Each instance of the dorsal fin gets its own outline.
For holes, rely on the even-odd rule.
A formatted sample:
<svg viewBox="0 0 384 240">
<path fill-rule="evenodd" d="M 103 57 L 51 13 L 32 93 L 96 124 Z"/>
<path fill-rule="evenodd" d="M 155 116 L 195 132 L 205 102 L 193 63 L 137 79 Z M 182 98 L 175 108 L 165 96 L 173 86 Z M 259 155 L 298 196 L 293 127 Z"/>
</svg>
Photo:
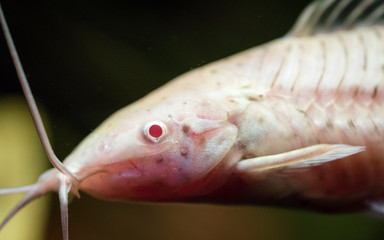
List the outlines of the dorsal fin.
<svg viewBox="0 0 384 240">
<path fill-rule="evenodd" d="M 371 26 L 383 24 L 384 16 L 384 0 L 316 0 L 309 5 L 302 13 L 293 27 L 287 34 L 288 37 L 298 37 L 315 35 L 321 33 L 327 33 L 339 30 L 347 30 L 357 28 L 355 27 Z"/>
</svg>

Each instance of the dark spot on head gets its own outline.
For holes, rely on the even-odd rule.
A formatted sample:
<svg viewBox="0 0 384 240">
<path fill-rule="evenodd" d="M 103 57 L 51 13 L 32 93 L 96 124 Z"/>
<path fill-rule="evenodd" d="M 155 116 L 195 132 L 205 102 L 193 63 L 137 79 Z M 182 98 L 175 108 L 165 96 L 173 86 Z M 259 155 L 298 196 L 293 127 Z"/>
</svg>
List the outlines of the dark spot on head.
<svg viewBox="0 0 384 240">
<path fill-rule="evenodd" d="M 257 98 L 252 96 L 248 96 L 247 99 L 250 101 L 257 101 L 258 99 Z"/>
<path fill-rule="evenodd" d="M 150 109 L 146 109 L 147 112 L 150 112 L 152 110 Z"/>
<path fill-rule="evenodd" d="M 189 125 L 185 125 L 185 123 L 182 127 L 182 130 L 184 134 L 188 134 L 189 130 L 190 130 L 190 126 Z"/>
<path fill-rule="evenodd" d="M 199 140 L 196 145 L 197 145 L 197 147 L 205 145 L 205 144 L 207 140 L 205 137 L 200 137 Z"/>
<path fill-rule="evenodd" d="M 162 163 L 164 159 L 162 158 L 158 159 L 156 161 L 157 164 L 161 164 Z"/>
<path fill-rule="evenodd" d="M 261 126 L 264 122 L 264 118 L 260 117 L 258 120 L 258 122 Z"/>
<path fill-rule="evenodd" d="M 355 128 L 355 126 L 352 120 L 348 120 L 348 123 L 349 127 L 354 128 Z"/>
<path fill-rule="evenodd" d="M 375 132 L 379 132 L 380 131 L 377 125 L 375 124 L 374 123 L 374 128 Z"/>
<path fill-rule="evenodd" d="M 260 94 L 256 96 L 247 96 L 247 99 L 250 101 L 261 101 L 264 97 L 264 95 L 262 94 Z M 246 86 L 243 88 L 248 88 L 251 86 Z"/>
<path fill-rule="evenodd" d="M 188 151 L 187 148 L 182 148 L 180 152 L 181 155 L 183 156 L 187 156 L 188 155 Z"/>
<path fill-rule="evenodd" d="M 186 102 L 181 103 L 184 105 L 185 105 L 188 103 Z"/>
<path fill-rule="evenodd" d="M 359 88 L 357 86 L 354 91 L 354 96 L 356 97 L 358 93 Z"/>
<path fill-rule="evenodd" d="M 216 69 L 212 69 L 211 72 L 211 74 L 216 74 L 217 72 L 217 70 Z"/>
<path fill-rule="evenodd" d="M 295 109 L 306 116 L 307 114 L 305 111 L 297 108 Z"/>
<path fill-rule="evenodd" d="M 329 129 L 333 128 L 333 127 L 332 123 L 328 120 L 327 119 L 326 124 L 327 128 Z"/>
<path fill-rule="evenodd" d="M 377 95 L 378 86 L 375 86 L 375 87 L 372 94 L 372 98 L 374 99 Z"/>
</svg>

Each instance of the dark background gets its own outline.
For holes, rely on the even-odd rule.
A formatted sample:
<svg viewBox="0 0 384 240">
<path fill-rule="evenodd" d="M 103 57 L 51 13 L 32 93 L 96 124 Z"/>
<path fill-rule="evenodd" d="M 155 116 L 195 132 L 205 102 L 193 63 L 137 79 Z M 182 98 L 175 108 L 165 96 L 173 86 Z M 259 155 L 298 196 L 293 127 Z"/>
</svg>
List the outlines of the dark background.
<svg viewBox="0 0 384 240">
<path fill-rule="evenodd" d="M 279 37 L 288 31 L 301 11 L 309 1 L 302 0 L 236 1 L 27 1 L 9 0 L 1 2 L 18 51 L 39 107 L 45 110 L 49 120 L 46 124 L 52 134 L 52 142 L 59 158 L 64 159 L 79 142 L 102 121 L 116 110 L 136 100 L 175 77 L 189 70 Z M 346 215 L 328 215 L 288 209 L 233 206 L 166 204 L 157 205 L 104 202 L 82 194 L 82 199 L 73 201 L 70 206 L 70 239 L 232 239 L 384 239 L 384 223 L 358 214 Z M 22 95 L 3 37 L 0 38 L 0 97 L 8 95 Z M 54 197 L 50 204 L 51 218 L 47 224 L 47 239 L 61 239 L 58 200 Z"/>
</svg>

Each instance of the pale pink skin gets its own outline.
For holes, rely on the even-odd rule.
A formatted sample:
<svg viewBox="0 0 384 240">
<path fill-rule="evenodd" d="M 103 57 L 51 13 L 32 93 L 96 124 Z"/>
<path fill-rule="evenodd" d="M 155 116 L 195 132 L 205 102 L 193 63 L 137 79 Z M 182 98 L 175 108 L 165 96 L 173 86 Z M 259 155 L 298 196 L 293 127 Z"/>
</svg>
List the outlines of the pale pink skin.
<svg viewBox="0 0 384 240">
<path fill-rule="evenodd" d="M 65 164 L 80 180 L 79 189 L 96 197 L 109 200 L 166 201 L 209 201 L 217 203 L 237 203 L 294 205 L 330 210 L 341 211 L 364 207 L 368 201 L 383 199 L 384 189 L 384 78 L 382 67 L 384 63 L 384 27 L 376 27 L 304 38 L 279 40 L 192 71 L 174 80 L 140 100 L 114 114 L 80 144 L 78 148 L 65 160 Z M 364 152 L 345 158 L 313 167 L 278 170 L 260 174 L 254 172 L 240 173 L 236 171 L 236 164 L 243 159 L 286 152 L 321 143 L 335 144 L 340 143 L 367 147 Z M 151 121 L 161 121 L 167 126 L 168 132 L 160 142 L 154 143 L 143 137 L 143 125 Z M 57 173 L 53 173 L 51 182 L 56 182 Z"/>
</svg>

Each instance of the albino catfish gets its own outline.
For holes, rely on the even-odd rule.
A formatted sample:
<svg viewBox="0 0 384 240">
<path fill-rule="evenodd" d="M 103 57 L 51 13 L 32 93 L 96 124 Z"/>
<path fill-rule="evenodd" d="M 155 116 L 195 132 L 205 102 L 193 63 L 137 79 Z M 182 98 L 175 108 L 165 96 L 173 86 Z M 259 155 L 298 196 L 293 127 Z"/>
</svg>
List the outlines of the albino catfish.
<svg viewBox="0 0 384 240">
<path fill-rule="evenodd" d="M 358 1 L 344 0 L 325 0 L 314 2 L 308 6 L 292 29 L 285 37 L 194 70 L 179 77 L 134 103 L 120 110 L 111 116 L 94 131 L 61 163 L 55 156 L 50 145 L 27 82 L 2 13 L 1 22 L 24 90 L 43 144 L 54 168 L 44 173 L 34 185 L 0 190 L 0 194 L 27 192 L 25 196 L 1 223 L 0 228 L 19 210 L 30 201 L 50 191 L 58 191 L 61 206 L 63 238 L 68 240 L 68 194 L 79 196 L 79 190 L 105 200 L 122 201 L 239 203 L 296 206 L 326 211 L 345 211 L 369 209 L 384 215 L 384 2 L 375 0 Z"/>
</svg>

